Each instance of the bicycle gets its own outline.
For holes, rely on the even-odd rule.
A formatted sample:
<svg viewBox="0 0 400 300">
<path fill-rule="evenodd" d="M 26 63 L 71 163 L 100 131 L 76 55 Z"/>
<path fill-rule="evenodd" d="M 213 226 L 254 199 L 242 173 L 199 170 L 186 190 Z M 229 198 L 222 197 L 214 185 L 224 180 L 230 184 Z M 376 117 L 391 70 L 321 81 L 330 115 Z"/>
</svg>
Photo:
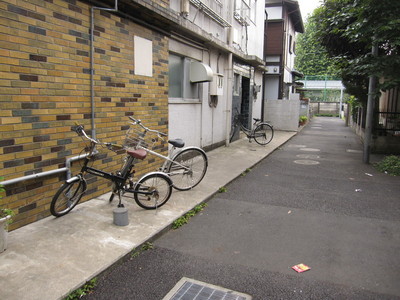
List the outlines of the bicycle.
<svg viewBox="0 0 400 300">
<path fill-rule="evenodd" d="M 253 118 L 254 121 L 253 126 L 254 129 L 249 129 L 243 124 L 245 116 L 239 113 L 240 112 L 236 109 L 237 113 L 235 115 L 233 120 L 232 125 L 230 136 L 230 142 L 232 142 L 234 136 L 239 128 L 245 133 L 250 143 L 252 138 L 260 145 L 265 145 L 269 143 L 273 138 L 274 134 L 274 130 L 272 125 L 266 122 L 264 122 L 257 118 Z"/>
<path fill-rule="evenodd" d="M 183 191 L 190 190 L 199 184 L 205 176 L 208 166 L 208 159 L 206 153 L 200 148 L 191 146 L 184 148 L 185 142 L 181 139 L 176 139 L 168 140 L 168 143 L 172 146 L 167 156 L 158 153 L 149 148 L 145 140 L 147 133 L 155 133 L 164 143 L 167 135 L 159 131 L 151 129 L 143 125 L 141 121 L 130 116 L 132 126 L 139 125 L 143 130 L 138 131 L 134 128 L 131 127 L 127 132 L 127 136 L 132 136 L 132 138 L 127 138 L 126 141 L 128 141 L 126 147 L 132 147 L 136 149 L 143 149 L 149 153 L 165 160 L 159 171 L 167 174 L 172 180 L 173 187 L 178 190 Z"/>
<path fill-rule="evenodd" d="M 78 174 L 66 180 L 53 197 L 50 208 L 50 213 L 56 217 L 60 217 L 70 212 L 78 203 L 87 190 L 87 182 L 85 178 L 85 174 L 90 174 L 110 180 L 113 184 L 113 191 L 110 200 L 117 194 L 119 198 L 118 207 L 123 207 L 121 197 L 126 193 L 131 193 L 136 203 L 141 207 L 145 209 L 155 209 L 165 204 L 170 198 L 172 191 L 172 181 L 167 175 L 161 172 L 153 172 L 146 174 L 136 182 L 133 181 L 133 175 L 136 170 L 132 170 L 136 161 L 145 159 L 147 152 L 140 149 L 135 150 L 129 149 L 124 149 L 123 146 L 111 143 L 103 143 L 98 140 L 90 138 L 86 133 L 82 125 L 71 126 L 71 130 L 76 132 L 84 141 L 89 141 L 89 146 L 84 149 L 88 152 L 84 155 L 84 161 Z M 88 166 L 98 152 L 95 146 L 101 146 L 117 153 L 124 151 L 127 155 L 124 161 L 122 168 L 115 174 L 107 172 Z"/>
</svg>

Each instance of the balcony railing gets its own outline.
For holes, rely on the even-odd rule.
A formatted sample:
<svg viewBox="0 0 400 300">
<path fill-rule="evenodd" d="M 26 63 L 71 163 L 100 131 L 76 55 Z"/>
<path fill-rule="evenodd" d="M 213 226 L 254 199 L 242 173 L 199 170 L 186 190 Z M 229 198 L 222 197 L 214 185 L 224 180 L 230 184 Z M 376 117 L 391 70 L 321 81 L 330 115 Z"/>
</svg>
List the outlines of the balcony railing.
<svg viewBox="0 0 400 300">
<path fill-rule="evenodd" d="M 221 3 L 217 0 L 212 0 L 213 2 L 212 4 L 213 8 L 210 7 L 206 5 L 203 1 L 199 0 L 190 0 L 190 2 L 200 10 L 204 12 L 205 14 L 218 23 L 222 26 L 225 27 L 231 27 L 231 23 L 230 25 L 221 15 L 223 8 Z"/>
</svg>

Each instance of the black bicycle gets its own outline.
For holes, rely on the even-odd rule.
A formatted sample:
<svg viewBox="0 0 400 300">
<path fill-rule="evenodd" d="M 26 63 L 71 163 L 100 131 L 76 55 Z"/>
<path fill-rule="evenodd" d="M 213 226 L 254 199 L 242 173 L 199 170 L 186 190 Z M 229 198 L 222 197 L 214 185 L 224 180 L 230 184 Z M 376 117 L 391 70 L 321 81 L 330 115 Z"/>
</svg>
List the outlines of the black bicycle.
<svg viewBox="0 0 400 300">
<path fill-rule="evenodd" d="M 236 109 L 236 113 L 232 121 L 232 124 L 230 136 L 230 141 L 231 143 L 238 130 L 242 130 L 246 135 L 250 143 L 252 138 L 260 145 L 265 145 L 271 142 L 273 138 L 274 134 L 274 130 L 272 125 L 266 122 L 261 121 L 261 119 L 253 118 L 254 122 L 253 129 L 248 129 L 244 124 L 245 119 L 246 121 L 246 116 L 242 114 Z"/>
<path fill-rule="evenodd" d="M 50 210 L 51 214 L 57 217 L 63 216 L 71 211 L 78 203 L 87 190 L 87 182 L 85 178 L 85 174 L 91 174 L 112 181 L 113 185 L 110 202 L 116 194 L 119 198 L 118 206 L 123 207 L 121 196 L 127 193 L 133 194 L 134 201 L 140 206 L 145 209 L 155 209 L 165 204 L 170 198 L 172 191 L 172 181 L 164 172 L 152 172 L 145 175 L 136 182 L 133 181 L 134 170 L 132 170 L 134 165 L 137 160 L 143 160 L 148 153 L 142 149 L 124 149 L 123 146 L 111 143 L 103 143 L 97 140 L 91 138 L 85 133 L 83 125 L 76 125 L 70 129 L 74 131 L 85 141 L 89 141 L 89 146 L 85 148 L 86 152 L 84 156 L 84 161 L 79 174 L 69 179 L 67 179 L 54 196 L 51 203 Z M 127 154 L 122 167 L 119 171 L 114 174 L 90 167 L 89 163 L 94 160 L 97 153 L 96 146 L 102 146 L 117 153 L 124 151 Z"/>
</svg>

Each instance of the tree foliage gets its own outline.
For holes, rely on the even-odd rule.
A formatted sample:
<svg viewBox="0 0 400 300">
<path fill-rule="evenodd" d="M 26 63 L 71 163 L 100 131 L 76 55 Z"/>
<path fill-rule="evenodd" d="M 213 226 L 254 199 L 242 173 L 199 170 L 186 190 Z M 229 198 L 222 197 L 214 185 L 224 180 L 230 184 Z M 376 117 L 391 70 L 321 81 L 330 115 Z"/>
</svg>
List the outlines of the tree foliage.
<svg viewBox="0 0 400 300">
<path fill-rule="evenodd" d="M 335 65 L 331 58 L 329 59 L 327 50 L 319 42 L 316 36 L 316 25 L 313 19 L 310 17 L 305 25 L 305 32 L 299 36 L 297 40 L 296 51 L 296 57 L 295 68 L 299 71 L 306 75 L 326 75 L 336 77 L 340 76 L 339 69 Z"/>
<path fill-rule="evenodd" d="M 313 21 L 316 25 L 316 37 L 325 48 L 329 56 L 335 60 L 341 71 L 342 79 L 349 92 L 364 100 L 367 96 L 368 76 L 372 75 L 384 80 L 377 89 L 385 90 L 400 85 L 400 1 L 386 0 L 324 0 L 323 5 L 315 11 L 312 17 Z M 378 56 L 371 55 L 371 49 L 374 42 L 379 48 Z"/>
</svg>

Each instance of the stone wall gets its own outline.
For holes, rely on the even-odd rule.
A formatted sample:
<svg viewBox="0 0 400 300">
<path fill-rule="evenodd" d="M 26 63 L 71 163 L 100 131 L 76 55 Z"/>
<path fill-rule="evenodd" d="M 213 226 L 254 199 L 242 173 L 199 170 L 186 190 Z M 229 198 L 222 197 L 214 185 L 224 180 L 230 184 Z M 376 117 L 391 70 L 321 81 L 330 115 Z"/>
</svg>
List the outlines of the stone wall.
<svg viewBox="0 0 400 300">
<path fill-rule="evenodd" d="M 268 100 L 265 102 L 264 113 L 264 120 L 271 123 L 274 127 L 275 130 L 294 131 L 298 131 L 299 122 L 300 100 Z"/>
</svg>

